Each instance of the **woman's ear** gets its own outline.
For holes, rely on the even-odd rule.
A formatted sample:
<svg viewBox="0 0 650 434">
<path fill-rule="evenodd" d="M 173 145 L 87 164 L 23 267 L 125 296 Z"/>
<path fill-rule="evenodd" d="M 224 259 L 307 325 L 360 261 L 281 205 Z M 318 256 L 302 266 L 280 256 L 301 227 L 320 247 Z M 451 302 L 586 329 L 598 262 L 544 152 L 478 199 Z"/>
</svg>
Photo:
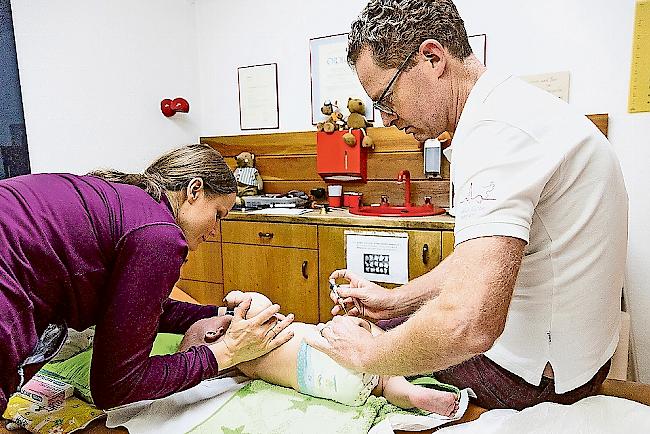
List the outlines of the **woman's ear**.
<svg viewBox="0 0 650 434">
<path fill-rule="evenodd" d="M 192 203 L 198 199 L 203 192 L 204 184 L 202 178 L 196 178 L 192 179 L 188 184 L 186 192 L 187 196 L 187 200 Z"/>
</svg>

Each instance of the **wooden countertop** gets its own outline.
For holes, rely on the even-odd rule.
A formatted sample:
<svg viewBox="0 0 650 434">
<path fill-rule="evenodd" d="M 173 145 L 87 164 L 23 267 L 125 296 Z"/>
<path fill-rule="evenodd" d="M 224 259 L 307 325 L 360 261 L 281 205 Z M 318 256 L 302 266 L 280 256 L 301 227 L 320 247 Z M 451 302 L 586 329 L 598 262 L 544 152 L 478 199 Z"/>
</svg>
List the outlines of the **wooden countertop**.
<svg viewBox="0 0 650 434">
<path fill-rule="evenodd" d="M 321 214 L 319 209 L 298 216 L 288 215 L 255 214 L 236 211 L 231 211 L 224 221 L 252 221 L 282 223 L 293 223 L 327 225 L 346 226 L 385 228 L 419 229 L 430 230 L 454 230 L 454 218 L 447 214 L 428 217 L 385 217 L 363 216 L 354 215 L 343 209 L 335 209 L 325 214 Z"/>
</svg>

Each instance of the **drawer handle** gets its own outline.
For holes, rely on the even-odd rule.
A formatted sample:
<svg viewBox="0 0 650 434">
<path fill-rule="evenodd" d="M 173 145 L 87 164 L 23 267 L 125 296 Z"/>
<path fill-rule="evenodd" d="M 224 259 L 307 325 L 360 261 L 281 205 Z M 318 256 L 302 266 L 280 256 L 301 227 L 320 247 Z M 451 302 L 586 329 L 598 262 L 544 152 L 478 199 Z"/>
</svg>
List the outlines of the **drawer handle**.
<svg viewBox="0 0 650 434">
<path fill-rule="evenodd" d="M 308 265 L 308 261 L 303 261 L 301 271 L 302 271 L 302 275 L 304 279 L 308 279 L 309 275 L 308 277 L 307 269 Z"/>
<path fill-rule="evenodd" d="M 261 238 L 272 239 L 274 235 L 272 232 L 259 232 L 258 235 Z"/>
<path fill-rule="evenodd" d="M 428 244 L 424 244 L 422 250 L 422 260 L 423 264 L 427 265 L 429 261 L 429 248 Z"/>
</svg>

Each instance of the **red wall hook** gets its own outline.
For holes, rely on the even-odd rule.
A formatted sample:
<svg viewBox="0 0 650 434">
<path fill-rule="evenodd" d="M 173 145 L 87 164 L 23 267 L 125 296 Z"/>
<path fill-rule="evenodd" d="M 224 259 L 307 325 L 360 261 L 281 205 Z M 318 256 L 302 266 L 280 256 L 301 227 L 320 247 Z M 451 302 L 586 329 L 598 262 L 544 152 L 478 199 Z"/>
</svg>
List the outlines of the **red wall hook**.
<svg viewBox="0 0 650 434">
<path fill-rule="evenodd" d="M 188 101 L 183 98 L 178 97 L 173 100 L 169 99 L 163 99 L 161 102 L 161 111 L 166 117 L 170 117 L 179 112 L 185 113 L 189 112 L 189 105 Z"/>
</svg>

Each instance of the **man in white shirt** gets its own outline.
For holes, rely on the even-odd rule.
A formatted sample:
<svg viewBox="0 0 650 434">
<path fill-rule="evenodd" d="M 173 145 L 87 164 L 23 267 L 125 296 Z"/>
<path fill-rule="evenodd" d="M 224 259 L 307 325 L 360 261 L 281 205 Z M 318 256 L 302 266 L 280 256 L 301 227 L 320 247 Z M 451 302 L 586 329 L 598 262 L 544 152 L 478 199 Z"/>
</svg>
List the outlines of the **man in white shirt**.
<svg viewBox="0 0 650 434">
<path fill-rule="evenodd" d="M 605 137 L 586 117 L 555 97 L 512 76 L 487 70 L 471 52 L 463 22 L 451 0 L 371 0 L 353 25 L 349 38 L 349 61 L 387 126 L 395 125 L 422 142 L 447 130 L 454 132 L 451 172 L 454 186 L 455 252 L 435 269 L 392 292 L 342 269 L 331 276 L 349 279 L 350 285 L 339 290 L 352 314 L 382 320 L 409 315 L 407 320 L 380 337 L 372 337 L 361 325 L 362 319 L 339 317 L 322 331 L 322 338 L 308 341 L 343 365 L 366 372 L 388 375 L 408 375 L 436 371 L 439 379 L 476 390 L 479 404 L 487 408 L 522 408 L 544 401 L 571 403 L 594 393 L 605 378 L 618 340 L 621 289 L 623 285 L 627 238 L 627 196 L 618 161 Z"/>
</svg>

